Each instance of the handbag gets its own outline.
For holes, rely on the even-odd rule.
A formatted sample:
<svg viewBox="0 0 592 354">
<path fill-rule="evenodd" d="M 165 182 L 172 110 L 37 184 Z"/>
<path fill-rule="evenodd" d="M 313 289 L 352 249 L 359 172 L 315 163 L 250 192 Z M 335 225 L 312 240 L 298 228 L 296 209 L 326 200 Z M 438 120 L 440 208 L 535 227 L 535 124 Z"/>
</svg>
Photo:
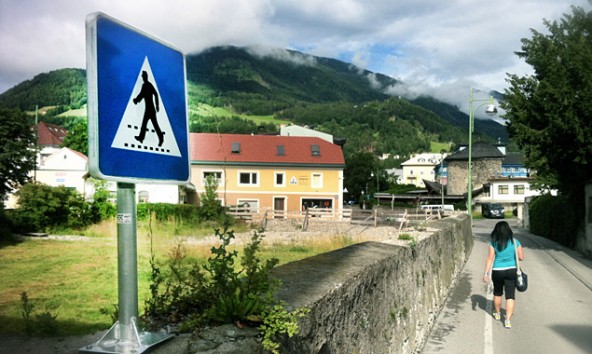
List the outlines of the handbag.
<svg viewBox="0 0 592 354">
<path fill-rule="evenodd" d="M 519 259 L 517 252 L 517 246 L 515 240 L 513 240 L 515 251 L 515 256 L 517 268 L 516 287 L 516 288 L 519 292 L 523 292 L 527 290 L 528 284 L 528 277 L 526 273 L 521 270 Z"/>
</svg>

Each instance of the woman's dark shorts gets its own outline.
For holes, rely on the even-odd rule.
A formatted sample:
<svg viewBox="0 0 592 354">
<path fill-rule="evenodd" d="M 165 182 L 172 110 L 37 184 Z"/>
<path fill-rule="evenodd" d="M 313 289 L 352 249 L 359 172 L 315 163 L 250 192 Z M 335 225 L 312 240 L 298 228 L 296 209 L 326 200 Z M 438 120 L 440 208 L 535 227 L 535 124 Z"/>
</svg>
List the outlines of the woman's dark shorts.
<svg viewBox="0 0 592 354">
<path fill-rule="evenodd" d="M 492 279 L 494 286 L 494 291 L 493 289 L 494 296 L 503 296 L 505 288 L 505 299 L 515 299 L 515 283 L 517 275 L 517 269 L 512 267 L 511 269 L 501 270 L 492 270 Z"/>
</svg>

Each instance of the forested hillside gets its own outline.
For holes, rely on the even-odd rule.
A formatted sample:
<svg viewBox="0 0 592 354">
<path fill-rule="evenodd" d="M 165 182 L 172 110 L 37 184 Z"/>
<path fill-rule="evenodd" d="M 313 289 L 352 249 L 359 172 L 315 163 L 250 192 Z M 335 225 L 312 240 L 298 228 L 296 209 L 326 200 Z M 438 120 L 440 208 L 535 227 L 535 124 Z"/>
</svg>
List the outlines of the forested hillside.
<svg viewBox="0 0 592 354">
<path fill-rule="evenodd" d="M 255 56 L 243 48 L 231 47 L 216 47 L 198 54 L 187 56 L 187 73 L 189 82 L 204 85 L 218 94 L 222 94 L 226 104 L 232 105 L 237 111 L 259 115 L 269 115 L 303 102 L 313 103 L 343 101 L 358 103 L 374 100 L 382 100 L 389 97 L 370 85 L 369 75 L 381 86 L 395 84 L 396 80 L 380 74 L 373 75 L 368 71 L 364 71 L 349 64 L 331 59 L 315 57 L 292 51 L 281 51 L 282 55 Z"/>
<path fill-rule="evenodd" d="M 263 129 L 267 132 L 276 131 L 278 123 L 291 122 L 295 124 L 313 126 L 319 130 L 347 139 L 345 147 L 346 158 L 354 153 L 368 152 L 378 156 L 384 153 L 399 155 L 404 160 L 410 153 L 429 150 L 431 142 L 460 144 L 467 142 L 468 117 L 455 107 L 428 97 L 422 97 L 412 101 L 397 97 L 390 97 L 382 92 L 385 87 L 399 84 L 395 79 L 367 71 L 337 60 L 316 57 L 297 52 L 277 49 L 258 54 L 253 48 L 218 47 L 186 57 L 188 88 L 190 129 L 195 132 L 250 133 Z M 39 75 L 20 84 L 0 95 L 0 106 L 15 107 L 28 111 L 34 110 L 35 106 L 52 108 L 41 118 L 59 124 L 62 119 L 65 126 L 73 126 L 72 119 L 63 117 L 84 115 L 84 110 L 79 110 L 86 102 L 86 86 L 85 71 L 81 69 L 63 69 Z M 494 122 L 484 122 L 477 120 L 475 126 L 475 139 L 490 141 L 500 139 L 507 141 L 506 128 Z"/>
<path fill-rule="evenodd" d="M 0 97 L 0 106 L 11 108 L 19 108 L 24 111 L 32 111 L 36 107 L 61 106 L 62 110 L 79 108 L 86 103 L 86 71 L 82 69 L 62 69 L 47 73 L 43 73 L 36 76 L 33 79 L 25 81 L 1 94 Z"/>
</svg>

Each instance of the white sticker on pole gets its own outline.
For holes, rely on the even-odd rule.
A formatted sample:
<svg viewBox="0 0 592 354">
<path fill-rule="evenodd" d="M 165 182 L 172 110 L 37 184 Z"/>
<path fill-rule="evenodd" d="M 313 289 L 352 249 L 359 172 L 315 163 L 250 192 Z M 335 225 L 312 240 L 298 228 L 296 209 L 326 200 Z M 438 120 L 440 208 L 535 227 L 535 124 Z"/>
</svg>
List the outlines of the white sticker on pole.
<svg viewBox="0 0 592 354">
<path fill-rule="evenodd" d="M 121 214 L 117 214 L 117 223 L 120 224 L 131 224 L 132 222 L 132 214 L 128 213 L 119 213 Z"/>
</svg>

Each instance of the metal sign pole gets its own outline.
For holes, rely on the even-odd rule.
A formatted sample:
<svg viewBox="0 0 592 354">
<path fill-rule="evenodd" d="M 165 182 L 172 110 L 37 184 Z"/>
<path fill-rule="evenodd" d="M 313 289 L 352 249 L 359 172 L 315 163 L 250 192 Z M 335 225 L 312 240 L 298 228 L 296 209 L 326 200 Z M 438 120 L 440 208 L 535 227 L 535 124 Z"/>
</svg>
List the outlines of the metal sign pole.
<svg viewBox="0 0 592 354">
<path fill-rule="evenodd" d="M 137 326 L 138 308 L 137 243 L 137 218 L 135 198 L 135 184 L 119 182 L 117 186 L 117 222 L 118 244 L 118 320 L 104 336 L 97 342 L 80 349 L 81 352 L 108 353 L 141 353 L 153 346 L 173 337 L 173 335 L 162 333 L 140 332 Z"/>
<path fill-rule="evenodd" d="M 117 223 L 118 245 L 118 292 L 119 314 L 118 318 L 120 326 L 121 342 L 133 342 L 136 336 L 132 334 L 138 330 L 135 327 L 135 321 L 138 316 L 138 289 L 137 266 L 137 238 L 135 192 L 135 185 L 128 183 L 117 183 Z"/>
</svg>

